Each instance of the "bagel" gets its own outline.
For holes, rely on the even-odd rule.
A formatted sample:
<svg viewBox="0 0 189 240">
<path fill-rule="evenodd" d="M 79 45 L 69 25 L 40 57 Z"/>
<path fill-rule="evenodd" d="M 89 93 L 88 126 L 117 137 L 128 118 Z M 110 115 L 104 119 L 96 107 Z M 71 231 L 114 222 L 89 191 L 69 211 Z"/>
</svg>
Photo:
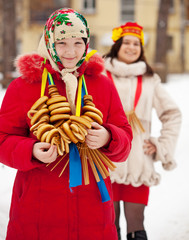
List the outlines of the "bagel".
<svg viewBox="0 0 189 240">
<path fill-rule="evenodd" d="M 42 104 L 38 107 L 38 111 L 40 109 L 47 108 L 47 104 L 44 103 Z"/>
<path fill-rule="evenodd" d="M 48 85 L 48 91 L 49 95 L 52 95 L 53 93 L 57 93 L 55 94 L 59 93 L 57 88 L 55 85 Z M 61 94 L 59 94 L 59 95 L 60 95 Z"/>
<path fill-rule="evenodd" d="M 94 103 L 90 101 L 87 101 L 83 103 L 85 104 L 83 105 L 87 106 L 91 106 L 95 107 L 95 104 Z"/>
<path fill-rule="evenodd" d="M 64 141 L 63 142 L 62 138 L 60 138 L 60 144 L 56 147 L 58 147 L 58 153 L 61 157 L 63 155 L 65 150 Z"/>
<path fill-rule="evenodd" d="M 58 97 L 60 96 L 60 94 L 56 92 L 52 93 L 51 94 L 51 98 Z"/>
<path fill-rule="evenodd" d="M 91 128 L 92 127 L 90 122 L 86 119 L 78 116 L 72 115 L 71 117 L 70 115 L 70 120 L 73 121 L 75 121 L 81 123 L 88 128 Z"/>
<path fill-rule="evenodd" d="M 77 135 L 75 135 L 79 140 L 80 138 L 80 142 L 84 142 L 85 140 L 85 135 L 83 131 L 82 133 L 82 130 L 80 128 L 79 126 L 79 132 L 78 133 L 76 132 L 72 132 L 80 135 L 82 135 L 77 137 Z M 82 139 L 83 139 L 83 140 L 82 141 Z"/>
<path fill-rule="evenodd" d="M 46 141 L 47 143 L 51 143 L 52 138 L 56 136 L 58 137 L 59 135 L 60 137 L 58 129 L 54 128 L 55 129 L 51 129 L 48 133 L 46 137 Z"/>
<path fill-rule="evenodd" d="M 46 138 L 49 132 L 50 131 L 46 131 L 46 133 L 45 131 L 41 137 L 40 141 L 42 142 L 46 142 Z"/>
<path fill-rule="evenodd" d="M 48 123 L 50 119 L 50 116 L 47 114 L 43 114 L 45 115 L 42 115 L 39 121 L 44 121 Z"/>
<path fill-rule="evenodd" d="M 52 144 L 57 146 L 57 150 L 59 155 L 62 156 L 65 150 L 64 145 L 64 143 L 62 139 L 60 139 L 62 138 L 58 139 L 55 137 L 53 137 L 51 141 L 51 145 Z"/>
<path fill-rule="evenodd" d="M 50 85 L 48 85 L 49 92 L 50 91 L 55 89 L 57 91 L 58 91 L 57 86 L 54 84 Z"/>
<path fill-rule="evenodd" d="M 61 101 L 65 102 L 66 101 L 66 97 L 62 96 L 55 96 L 57 97 L 53 97 L 49 99 L 48 100 L 46 103 L 48 105 L 55 104 L 53 103 L 63 102 Z"/>
<path fill-rule="evenodd" d="M 76 132 L 73 132 L 73 133 L 75 136 L 79 141 L 80 142 L 84 142 L 85 141 L 85 137 L 81 134 Z"/>
<path fill-rule="evenodd" d="M 70 115 L 68 114 L 57 114 L 50 117 L 50 122 L 54 122 L 59 120 L 68 119 L 70 118 Z"/>
<path fill-rule="evenodd" d="M 49 111 L 53 111 L 55 109 L 63 107 L 70 107 L 70 104 L 67 102 L 58 102 L 60 103 L 56 103 L 52 104 L 48 107 Z"/>
<path fill-rule="evenodd" d="M 48 99 L 48 97 L 47 96 L 43 96 L 39 98 L 32 106 L 30 110 L 34 110 L 38 108 L 41 104 L 45 103 Z"/>
<path fill-rule="evenodd" d="M 63 123 L 62 127 L 67 136 L 69 137 L 72 142 L 76 144 L 78 141 L 78 140 L 73 134 L 69 126 L 70 121 L 67 121 Z"/>
<path fill-rule="evenodd" d="M 57 128 L 61 126 L 63 124 L 64 120 L 65 119 L 61 120 L 56 121 L 58 122 L 53 123 L 54 127 Z"/>
<path fill-rule="evenodd" d="M 52 92 L 49 92 L 49 94 L 51 97 L 52 98 L 61 96 L 60 95 L 56 90 Z"/>
<path fill-rule="evenodd" d="M 97 114 L 94 112 L 86 112 L 83 114 L 88 116 L 101 125 L 102 125 L 103 121 L 101 117 Z"/>
<path fill-rule="evenodd" d="M 79 128 L 78 125 L 74 124 L 75 123 L 71 123 L 70 126 L 71 130 L 78 133 L 79 132 Z"/>
<path fill-rule="evenodd" d="M 94 122 L 94 120 L 88 116 L 86 115 L 81 115 L 81 117 L 89 121 L 90 122 Z"/>
<path fill-rule="evenodd" d="M 33 116 L 37 111 L 38 110 L 30 109 L 27 114 L 28 118 L 30 118 L 30 120 Z"/>
<path fill-rule="evenodd" d="M 33 116 L 31 120 L 31 125 L 34 125 L 39 118 L 44 114 L 48 113 L 50 111 L 47 109 L 40 109 L 40 110 L 36 112 Z"/>
<path fill-rule="evenodd" d="M 79 128 L 79 132 L 85 139 L 85 136 L 88 134 L 85 134 L 84 130 L 83 132 L 80 126 Z"/>
<path fill-rule="evenodd" d="M 81 131 L 82 131 L 85 137 L 88 133 L 85 126 L 83 124 L 73 121 L 71 122 L 75 124 L 78 126 L 80 132 Z"/>
<path fill-rule="evenodd" d="M 33 132 L 35 130 L 37 130 L 38 126 L 46 123 L 46 121 L 41 119 L 40 120 L 30 127 L 30 131 Z"/>
<path fill-rule="evenodd" d="M 46 131 L 49 131 L 56 128 L 54 126 L 49 124 L 45 124 L 45 125 L 40 126 L 37 131 L 37 139 L 39 139 L 40 140 L 42 136 Z"/>
<path fill-rule="evenodd" d="M 36 136 L 37 135 L 37 131 L 35 131 L 37 130 L 33 131 L 33 135 Z"/>
<path fill-rule="evenodd" d="M 65 142 L 70 143 L 71 143 L 70 139 L 64 132 L 62 128 L 59 127 L 57 128 L 61 136 Z"/>
<path fill-rule="evenodd" d="M 55 88 L 49 88 L 48 92 L 51 97 L 53 94 L 57 94 L 57 89 Z"/>
<path fill-rule="evenodd" d="M 69 153 L 69 145 L 65 140 L 64 142 L 65 152 L 68 153 Z"/>
<path fill-rule="evenodd" d="M 92 95 L 84 95 L 83 99 L 85 100 L 83 101 L 88 100 L 93 101 L 93 99 Z"/>
<path fill-rule="evenodd" d="M 89 111 L 97 113 L 102 119 L 103 117 L 103 115 L 101 111 L 95 107 L 87 105 L 82 108 L 82 109 L 84 112 Z"/>
<path fill-rule="evenodd" d="M 50 112 L 51 115 L 59 114 L 70 113 L 71 111 L 70 107 L 62 107 L 55 109 Z"/>
</svg>

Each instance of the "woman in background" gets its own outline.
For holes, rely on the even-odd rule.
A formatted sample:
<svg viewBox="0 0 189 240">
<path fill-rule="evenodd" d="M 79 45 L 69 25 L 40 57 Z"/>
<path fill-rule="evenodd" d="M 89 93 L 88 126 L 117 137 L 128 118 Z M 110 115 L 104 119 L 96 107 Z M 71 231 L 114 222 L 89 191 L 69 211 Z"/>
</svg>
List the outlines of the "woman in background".
<svg viewBox="0 0 189 240">
<path fill-rule="evenodd" d="M 144 226 L 144 210 L 148 203 L 149 193 L 149 188 L 160 183 L 160 175 L 154 170 L 154 162 L 161 161 L 163 168 L 167 170 L 173 169 L 176 165 L 173 157 L 181 123 L 181 113 L 177 106 L 162 86 L 159 76 L 153 72 L 152 68 L 148 64 L 144 55 L 144 44 L 143 27 L 136 23 L 128 22 L 126 24 L 113 29 L 112 36 L 114 43 L 109 51 L 105 56 L 105 67 L 108 75 L 114 83 L 117 89 L 122 102 L 123 108 L 132 127 L 134 136 L 132 143 L 132 148 L 129 156 L 126 162 L 116 164 L 117 167 L 115 171 L 111 173 L 111 178 L 113 190 L 114 207 L 116 215 L 116 219 L 115 223 L 117 228 L 119 239 L 121 239 L 119 220 L 120 216 L 120 201 L 124 201 L 124 210 L 127 226 L 127 239 L 146 240 L 147 236 Z M 161 135 L 157 138 L 151 137 L 151 117 L 153 108 L 155 109 L 158 117 L 162 124 Z"/>
</svg>

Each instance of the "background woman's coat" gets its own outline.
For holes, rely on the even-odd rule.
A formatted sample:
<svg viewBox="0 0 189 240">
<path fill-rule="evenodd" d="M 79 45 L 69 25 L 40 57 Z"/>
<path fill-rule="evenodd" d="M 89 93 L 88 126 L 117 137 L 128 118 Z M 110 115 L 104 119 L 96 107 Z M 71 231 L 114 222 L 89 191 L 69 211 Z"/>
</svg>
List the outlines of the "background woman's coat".
<svg viewBox="0 0 189 240">
<path fill-rule="evenodd" d="M 134 99 L 137 83 L 137 76 L 142 74 L 142 92 L 135 110 L 136 114 L 140 120 L 145 130 L 145 133 L 135 135 L 132 142 L 132 148 L 128 160 L 125 162 L 116 164 L 117 167 L 115 171 L 111 173 L 111 181 L 123 184 L 130 184 L 136 187 L 144 184 L 148 186 L 157 185 L 160 180 L 160 175 L 155 171 L 154 164 L 155 161 L 161 161 L 163 168 L 167 170 L 173 169 L 176 165 L 175 161 L 173 157 L 181 123 L 181 113 L 177 106 L 162 86 L 159 76 L 156 74 L 149 76 L 145 75 L 146 71 L 146 64 L 143 62 L 139 62 L 131 64 L 127 64 L 114 59 L 112 63 L 110 62 L 110 58 L 105 59 L 105 68 L 110 72 L 112 76 L 122 102 L 123 106 L 125 112 L 132 110 L 134 103 Z M 162 123 L 162 127 L 160 136 L 156 138 L 151 136 L 151 115 L 153 107 L 156 111 L 158 117 Z M 157 152 L 153 156 L 144 154 L 143 144 L 145 139 L 149 139 L 157 148 Z"/>
</svg>

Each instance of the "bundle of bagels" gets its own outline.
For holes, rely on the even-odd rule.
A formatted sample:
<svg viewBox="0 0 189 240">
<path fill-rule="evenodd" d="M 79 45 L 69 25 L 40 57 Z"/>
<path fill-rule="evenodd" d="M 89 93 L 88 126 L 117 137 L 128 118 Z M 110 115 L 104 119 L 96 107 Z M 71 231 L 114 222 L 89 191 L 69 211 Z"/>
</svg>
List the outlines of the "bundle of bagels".
<svg viewBox="0 0 189 240">
<path fill-rule="evenodd" d="M 32 106 L 28 112 L 28 116 L 31 120 L 31 126 L 30 131 L 36 136 L 39 141 L 44 142 L 50 143 L 56 145 L 58 150 L 58 154 L 62 156 L 64 153 L 69 153 L 69 143 L 73 142 L 75 144 L 79 142 L 84 144 L 87 133 L 87 129 L 91 129 L 91 122 L 95 121 L 102 125 L 103 121 L 103 116 L 100 110 L 98 110 L 95 106 L 91 95 L 84 95 L 84 106 L 82 109 L 82 114 L 84 115 L 79 116 L 71 115 L 70 104 L 67 102 L 66 97 L 60 95 L 56 86 L 57 85 L 48 85 L 49 97 L 45 96 L 40 97 Z"/>
<path fill-rule="evenodd" d="M 72 142 L 76 144 L 80 155 L 84 177 L 85 184 L 89 184 L 88 162 L 91 167 L 93 173 L 97 182 L 101 181 L 100 180 L 97 170 L 97 168 L 101 175 L 104 179 L 109 175 L 108 169 L 103 165 L 105 165 L 113 171 L 117 167 L 110 161 L 108 157 L 97 149 L 94 150 L 89 148 L 85 142 L 85 138 L 87 135 L 87 129 L 90 129 L 92 127 L 91 122 L 96 122 L 102 125 L 103 121 L 103 115 L 100 110 L 96 108 L 91 95 L 84 95 L 84 105 L 82 109 L 82 115 L 80 116 L 71 115 L 70 105 L 67 101 L 66 97 L 60 95 L 56 86 L 57 85 L 49 85 L 48 88 L 49 96 L 51 97 L 43 96 L 36 101 L 28 112 L 28 116 L 31 120 L 31 124 L 30 131 L 36 136 L 38 140 L 42 142 L 46 142 L 57 146 L 58 154 L 63 157 L 55 165 L 51 170 L 53 170 L 60 162 L 69 152 L 69 144 Z M 67 165 L 70 159 L 68 159 L 61 172 L 59 176 L 61 176 Z"/>
</svg>

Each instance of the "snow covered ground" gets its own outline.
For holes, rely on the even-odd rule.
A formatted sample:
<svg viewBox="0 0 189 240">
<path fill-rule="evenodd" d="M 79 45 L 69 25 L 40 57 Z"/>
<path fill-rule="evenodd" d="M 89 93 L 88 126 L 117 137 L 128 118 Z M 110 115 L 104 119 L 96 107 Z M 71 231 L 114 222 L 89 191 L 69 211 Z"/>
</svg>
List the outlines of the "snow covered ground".
<svg viewBox="0 0 189 240">
<path fill-rule="evenodd" d="M 159 163 L 156 164 L 156 169 L 162 176 L 161 185 L 151 188 L 150 193 L 149 205 L 146 209 L 145 216 L 145 225 L 148 235 L 149 240 L 188 240 L 189 238 L 189 182 L 189 163 L 188 159 L 189 155 L 189 148 L 188 144 L 189 138 L 189 113 L 188 109 L 189 97 L 188 93 L 189 85 L 189 74 L 183 74 L 181 75 L 176 74 L 172 75 L 169 75 L 168 82 L 169 83 L 163 84 L 169 93 L 175 100 L 181 109 L 183 118 L 182 123 L 181 132 L 176 150 L 175 157 L 178 165 L 176 169 L 169 172 L 164 171 Z M 6 229 L 8 221 L 8 216 L 10 204 L 12 187 L 16 171 L 0 164 L 0 240 L 5 240 Z M 153 121 L 152 132 L 155 137 L 159 134 L 160 124 L 154 113 L 153 112 Z M 122 210 L 121 219 L 122 240 L 126 239 L 126 228 Z M 5 92 L 6 91 L 0 88 L 0 104 Z"/>
<path fill-rule="evenodd" d="M 189 113 L 188 109 L 189 97 L 188 91 L 189 87 L 189 74 L 184 74 L 180 75 L 169 75 L 168 82 L 164 85 L 170 95 L 173 97 L 180 108 L 182 113 L 182 122 L 181 131 L 176 150 L 175 157 L 178 167 L 171 171 L 164 171 L 159 163 L 157 163 L 156 169 L 161 175 L 161 183 L 157 186 L 151 187 L 150 192 L 149 204 L 145 211 L 145 225 L 149 240 L 189 240 L 189 175 L 188 173 L 189 169 L 189 163 L 188 159 L 189 155 L 189 147 L 188 143 L 189 139 Z M 160 123 L 154 112 L 153 117 L 152 133 L 155 137 L 159 135 Z M 126 235 L 125 230 L 125 222 L 123 213 L 121 217 L 122 239 L 124 240 Z"/>
</svg>

